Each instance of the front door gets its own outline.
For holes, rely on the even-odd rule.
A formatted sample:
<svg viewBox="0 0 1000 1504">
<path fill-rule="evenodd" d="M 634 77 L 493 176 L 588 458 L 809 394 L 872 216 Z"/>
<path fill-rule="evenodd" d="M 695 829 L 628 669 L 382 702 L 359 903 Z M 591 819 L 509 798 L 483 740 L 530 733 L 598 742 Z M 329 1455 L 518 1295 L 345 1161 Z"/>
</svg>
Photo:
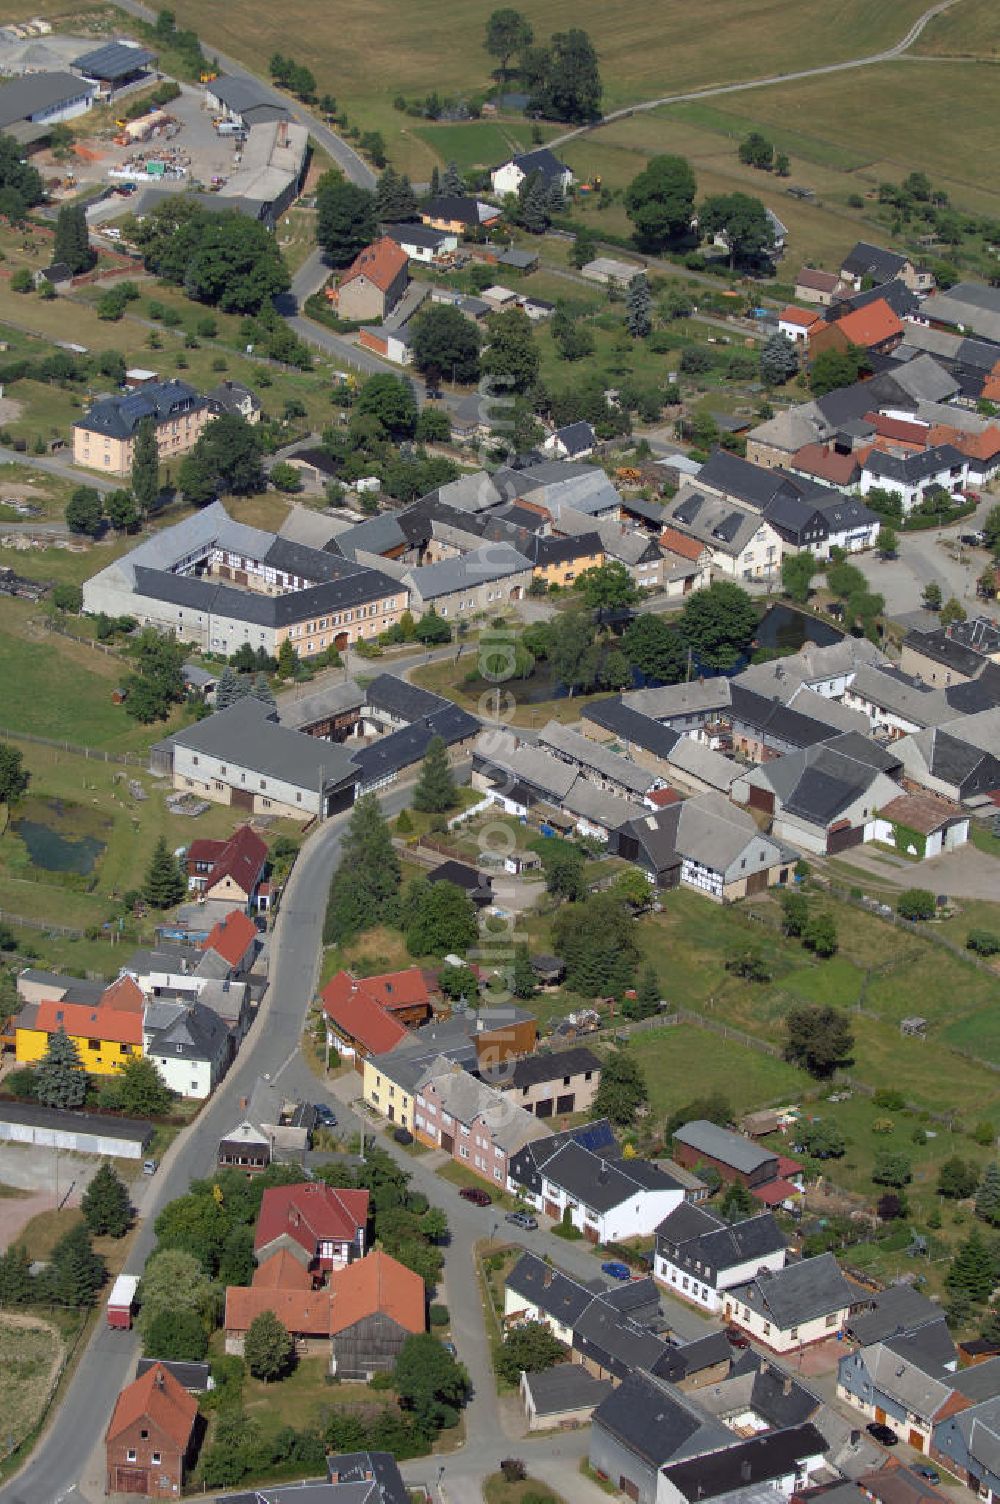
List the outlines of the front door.
<svg viewBox="0 0 1000 1504">
<path fill-rule="evenodd" d="M 452 1154 L 454 1150 L 454 1136 L 446 1133 L 442 1131 L 441 1136 L 441 1146 L 447 1153 Z"/>
</svg>

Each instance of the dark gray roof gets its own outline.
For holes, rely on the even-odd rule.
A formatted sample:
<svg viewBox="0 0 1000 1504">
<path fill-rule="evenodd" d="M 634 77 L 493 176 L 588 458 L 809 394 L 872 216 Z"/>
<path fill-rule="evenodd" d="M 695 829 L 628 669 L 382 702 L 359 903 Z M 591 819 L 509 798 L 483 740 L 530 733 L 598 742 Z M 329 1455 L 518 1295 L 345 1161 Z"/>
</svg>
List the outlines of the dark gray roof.
<svg viewBox="0 0 1000 1504">
<path fill-rule="evenodd" d="M 820 1399 L 790 1374 L 749 1348 L 734 1361 L 732 1374 L 733 1378 L 754 1374 L 749 1406 L 775 1430 L 806 1423 L 815 1415 L 821 1404 Z"/>
<path fill-rule="evenodd" d="M 928 761 L 929 772 L 951 784 L 961 787 L 980 767 L 985 767 L 987 773 L 998 766 L 997 758 L 975 746 L 939 728 L 931 728 L 929 734 L 931 743 Z"/>
<path fill-rule="evenodd" d="M 434 250 L 439 248 L 445 241 L 447 237 L 445 232 L 420 223 L 383 224 L 383 233 L 399 245 L 408 244 Z"/>
<path fill-rule="evenodd" d="M 244 384 L 227 378 L 207 393 L 205 400 L 212 412 L 242 412 L 243 406 L 248 399 L 254 409 L 259 411 L 261 404 L 255 393 Z"/>
<path fill-rule="evenodd" d="M 96 1134 L 125 1139 L 145 1146 L 152 1139 L 153 1129 L 152 1124 L 141 1120 L 101 1114 L 44 1107 L 38 1104 L 5 1100 L 0 1100 L 0 1122 L 84 1134 Z"/>
<path fill-rule="evenodd" d="M 674 1259 L 685 1264 L 698 1265 L 717 1271 L 761 1259 L 786 1247 L 786 1240 L 771 1213 L 763 1213 L 732 1224 L 722 1224 L 685 1239 L 676 1238 L 670 1226 L 671 1218 L 667 1217 L 657 1230 L 657 1247 L 663 1242 L 674 1245 Z"/>
<path fill-rule="evenodd" d="M 566 425 L 556 430 L 552 437 L 559 440 L 566 450 L 569 458 L 592 449 L 596 441 L 594 431 L 590 423 L 584 419 Z"/>
<path fill-rule="evenodd" d="M 857 797 L 859 786 L 816 767 L 806 767 L 790 796 L 785 801 L 784 807 L 791 814 L 796 815 L 810 822 L 825 826 L 835 820 Z"/>
<path fill-rule="evenodd" d="M 531 1252 L 525 1252 L 506 1278 L 506 1286 L 563 1326 L 573 1327 L 576 1321 L 595 1297 L 595 1291 L 547 1263 Z"/>
<path fill-rule="evenodd" d="M 859 1287 L 849 1284 L 832 1254 L 826 1253 L 786 1265 L 781 1271 L 761 1271 L 747 1286 L 736 1287 L 743 1302 L 785 1331 L 809 1321 L 861 1303 L 865 1298 Z"/>
<path fill-rule="evenodd" d="M 630 1372 L 594 1413 L 593 1421 L 649 1465 L 657 1469 L 684 1452 L 697 1454 L 725 1445 L 733 1439 L 733 1434 L 713 1418 L 696 1408 L 693 1402 L 676 1390 L 639 1373 Z"/>
<path fill-rule="evenodd" d="M 515 156 L 512 161 L 527 177 L 537 172 L 544 180 L 552 181 L 561 177 L 568 170 L 549 148 L 540 148 L 531 152 Z"/>
<path fill-rule="evenodd" d="M 776 1164 L 778 1157 L 774 1151 L 761 1147 L 740 1135 L 705 1120 L 694 1120 L 676 1129 L 674 1135 L 675 1140 L 696 1151 L 718 1160 L 743 1173 L 750 1173 L 768 1164 Z"/>
<path fill-rule="evenodd" d="M 339 533 L 331 542 L 337 551 L 346 558 L 355 559 L 359 551 L 380 555 L 394 549 L 406 546 L 408 539 L 397 517 L 390 513 L 384 513 L 370 518 Z"/>
<path fill-rule="evenodd" d="M 603 553 L 603 546 L 599 535 L 595 532 L 572 536 L 538 536 L 531 550 L 531 556 L 536 564 L 542 566 L 570 560 L 583 555 Z"/>
<path fill-rule="evenodd" d="M 842 270 L 859 277 L 870 276 L 878 283 L 887 282 L 897 277 L 906 265 L 907 258 L 900 254 L 864 241 L 858 241 L 842 262 Z"/>
<path fill-rule="evenodd" d="M 868 306 L 875 301 L 885 301 L 899 319 L 905 319 L 918 311 L 921 302 L 900 278 L 879 283 L 875 288 L 836 298 L 826 312 L 827 321 L 831 321 L 842 318 L 848 314 Z"/>
<path fill-rule="evenodd" d="M 99 80 L 114 82 L 156 62 L 156 55 L 147 50 L 116 41 L 87 52 L 74 60 L 73 67 L 86 75 Z"/>
<path fill-rule="evenodd" d="M 873 1309 L 861 1313 L 851 1318 L 849 1325 L 850 1331 L 860 1345 L 864 1346 L 912 1331 L 943 1319 L 943 1313 L 940 1306 L 918 1291 L 907 1285 L 894 1285 L 872 1294 Z"/>
<path fill-rule="evenodd" d="M 830 740 L 836 733 L 828 724 L 796 711 L 792 708 L 749 689 L 735 680 L 730 685 L 732 719 L 734 724 L 740 723 L 796 747 L 805 747 Z"/>
<path fill-rule="evenodd" d="M 705 1336 L 677 1346 L 670 1346 L 650 1371 L 656 1376 L 675 1382 L 711 1367 L 730 1362 L 732 1355 L 732 1349 L 724 1330 L 708 1332 Z"/>
<path fill-rule="evenodd" d="M 129 440 L 141 422 L 149 417 L 159 424 L 178 412 L 193 412 L 204 406 L 204 401 L 192 386 L 179 380 L 152 383 L 135 391 L 102 399 L 94 403 L 84 417 L 76 422 L 74 426 L 120 440 Z M 4 90 L 0 90 L 0 108 Z"/>
<path fill-rule="evenodd" d="M 269 596 L 215 583 L 205 578 L 176 574 L 135 564 L 133 568 L 137 594 L 248 623 L 275 628 L 291 625 L 319 614 L 353 607 L 383 596 L 397 595 L 405 588 L 396 580 L 375 570 L 327 555 L 340 565 L 340 574 L 320 584 L 274 596 Z"/>
<path fill-rule="evenodd" d="M 334 579 L 348 577 L 357 573 L 357 568 L 342 558 L 326 550 L 314 548 L 277 535 L 266 552 L 262 562 L 287 574 L 319 584 Z"/>
<path fill-rule="evenodd" d="M 619 1379 L 624 1379 L 637 1369 L 650 1370 L 662 1356 L 667 1344 L 665 1340 L 638 1322 L 617 1311 L 610 1300 L 595 1299 L 579 1317 L 574 1327 L 572 1341 L 573 1348 Z"/>
<path fill-rule="evenodd" d="M 437 195 L 426 200 L 421 206 L 421 213 L 431 218 L 443 219 L 478 226 L 481 222 L 477 199 L 462 195 Z"/>
<path fill-rule="evenodd" d="M 879 478 L 903 484 L 915 485 L 949 468 L 964 466 L 967 462 L 960 452 L 951 444 L 944 444 L 906 455 L 897 455 L 874 449 L 864 463 L 864 468 L 871 474 Z"/>
<path fill-rule="evenodd" d="M 359 772 L 359 785 L 366 787 L 380 778 L 394 775 L 424 758 L 433 738 L 440 735 L 448 745 L 474 736 L 479 729 L 479 722 L 459 706 L 452 705 L 433 715 L 399 729 L 356 751 L 352 755 Z"/>
<path fill-rule="evenodd" d="M 565 1362 L 539 1373 L 529 1373 L 526 1378 L 537 1415 L 556 1415 L 562 1412 L 598 1406 L 612 1391 L 612 1381 L 596 1379 L 582 1364 Z"/>
<path fill-rule="evenodd" d="M 269 118 L 277 118 L 277 111 L 287 118 L 289 114 L 288 110 L 276 105 L 260 84 L 248 77 L 223 76 L 211 83 L 208 87 L 209 92 L 234 113 L 244 115 L 249 109 L 263 107 L 275 111 Z"/>
<path fill-rule="evenodd" d="M 226 1026 L 215 1012 L 199 1002 L 194 1002 L 163 1029 L 151 1031 L 147 1052 L 157 1051 L 185 1060 L 214 1062 L 220 1059 L 229 1036 Z"/>
<path fill-rule="evenodd" d="M 41 112 L 47 112 L 84 96 L 94 94 L 94 85 L 68 72 L 28 73 L 0 86 L 0 130 L 27 119 Z"/>
<path fill-rule="evenodd" d="M 545 1178 L 565 1190 L 576 1199 L 599 1214 L 608 1211 L 636 1194 L 637 1189 L 648 1188 L 646 1176 L 640 1181 L 637 1171 L 638 1161 L 612 1161 L 588 1150 L 573 1141 L 564 1144 L 543 1162 Z M 677 1188 L 677 1181 L 655 1166 L 649 1166 L 655 1173 L 656 1188 L 668 1189 Z"/>
<path fill-rule="evenodd" d="M 625 705 L 619 696 L 590 703 L 582 712 L 582 717 L 610 731 L 623 740 L 665 759 L 680 739 L 681 733 Z"/>
<path fill-rule="evenodd" d="M 679 1245 L 715 1231 L 725 1224 L 723 1219 L 709 1207 L 684 1201 L 657 1226 L 656 1233 L 658 1239 L 662 1236 L 668 1243 Z"/>
<path fill-rule="evenodd" d="M 601 1059 L 586 1047 L 577 1047 L 553 1053 L 537 1052 L 533 1056 L 522 1057 L 515 1062 L 512 1073 L 508 1072 L 504 1077 L 515 1090 L 590 1071 L 600 1072 L 602 1064 Z"/>
<path fill-rule="evenodd" d="M 327 1457 L 328 1478 L 338 1478 L 341 1485 L 374 1480 L 380 1504 L 410 1504 L 409 1493 L 402 1479 L 396 1459 L 390 1453 L 381 1451 L 364 1451 L 353 1453 L 347 1453 Z"/>
<path fill-rule="evenodd" d="M 758 509 L 763 509 L 776 494 L 783 491 L 787 495 L 794 495 L 798 489 L 780 470 L 758 466 L 717 446 L 697 474 L 699 484 L 740 500 Z"/>
<path fill-rule="evenodd" d="M 295 732 L 277 724 L 268 708 L 252 697 L 245 697 L 233 705 L 173 734 L 166 741 L 227 760 L 237 767 L 248 767 L 255 771 L 313 791 L 317 790 L 321 781 L 325 787 L 356 782 L 357 771 L 350 752 L 341 745 Z"/>
<path fill-rule="evenodd" d="M 141 1377 L 151 1367 L 160 1364 L 172 1374 L 186 1389 L 196 1392 L 206 1392 L 209 1386 L 210 1368 L 209 1363 L 160 1359 L 153 1357 L 140 1357 L 137 1364 L 136 1377 Z"/>
<path fill-rule="evenodd" d="M 366 704 L 408 722 L 416 721 L 441 709 L 448 703 L 443 697 L 412 684 L 406 680 L 389 673 L 381 673 L 374 678 L 366 689 Z"/>
<path fill-rule="evenodd" d="M 105 981 L 82 979 L 38 968 L 31 967 L 24 970 L 21 974 L 26 981 L 38 985 L 51 986 L 54 994 L 58 991 L 65 1002 L 92 1005 L 99 1003 L 108 985 Z"/>
<path fill-rule="evenodd" d="M 774 1432 L 767 1432 L 692 1460 L 666 1465 L 663 1473 L 671 1485 L 687 1500 L 713 1498 L 755 1484 L 765 1483 L 798 1471 L 797 1464 L 810 1457 L 821 1456 L 827 1451 L 827 1442 L 814 1424 L 808 1424 Z"/>
</svg>

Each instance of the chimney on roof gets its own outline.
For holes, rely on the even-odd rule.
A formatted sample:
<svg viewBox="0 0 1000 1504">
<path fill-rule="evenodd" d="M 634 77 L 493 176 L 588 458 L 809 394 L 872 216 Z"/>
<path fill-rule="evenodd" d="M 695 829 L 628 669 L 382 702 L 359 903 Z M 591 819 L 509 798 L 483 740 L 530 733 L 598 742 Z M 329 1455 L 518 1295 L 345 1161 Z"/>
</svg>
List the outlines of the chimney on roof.
<svg viewBox="0 0 1000 1504">
<path fill-rule="evenodd" d="M 792 1386 L 792 1379 L 790 1375 L 786 1375 L 783 1380 L 782 1387 L 782 1393 L 786 1398 L 791 1394 Z"/>
<path fill-rule="evenodd" d="M 278 123 L 277 144 L 282 147 L 288 146 L 288 123 L 285 119 Z"/>
<path fill-rule="evenodd" d="M 544 1288 L 548 1288 L 553 1281 L 554 1273 L 553 1269 L 551 1265 L 546 1265 L 542 1283 Z"/>
<path fill-rule="evenodd" d="M 751 1480 L 751 1465 L 749 1459 L 742 1459 L 740 1467 L 740 1474 L 742 1483 L 749 1483 Z"/>
<path fill-rule="evenodd" d="M 162 1367 L 157 1367 L 154 1373 L 154 1382 L 155 1386 L 158 1390 L 162 1390 L 164 1387 L 164 1372 Z"/>
<path fill-rule="evenodd" d="M 602 1184 L 607 1182 L 609 1173 L 607 1163 L 602 1160 L 600 1170 L 598 1174 L 598 1182 Z"/>
</svg>

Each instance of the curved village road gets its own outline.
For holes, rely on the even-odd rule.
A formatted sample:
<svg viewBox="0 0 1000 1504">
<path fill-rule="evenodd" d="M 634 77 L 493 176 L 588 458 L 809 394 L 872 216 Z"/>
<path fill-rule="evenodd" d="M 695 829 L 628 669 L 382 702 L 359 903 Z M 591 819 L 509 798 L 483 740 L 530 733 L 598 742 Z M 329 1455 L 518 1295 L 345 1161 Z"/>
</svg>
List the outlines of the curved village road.
<svg viewBox="0 0 1000 1504">
<path fill-rule="evenodd" d="M 907 53 L 931 20 L 952 7 L 957 0 L 939 0 L 914 22 L 900 42 L 875 54 L 786 73 L 781 73 L 747 81 L 711 86 L 684 92 L 678 92 L 624 107 L 608 113 L 592 124 L 582 126 L 558 136 L 546 143 L 550 150 L 620 120 L 670 104 L 696 101 L 761 88 L 839 73 L 895 60 Z"/>
<path fill-rule="evenodd" d="M 185 1193 L 192 1178 L 211 1170 L 222 1133 L 232 1125 L 239 1098 L 247 1096 L 259 1074 L 276 1075 L 297 1052 L 306 1012 L 315 991 L 326 897 L 348 818 L 345 814 L 320 827 L 306 842 L 292 871 L 271 941 L 270 985 L 235 1064 L 192 1125 L 174 1141 L 154 1179 L 142 1186 L 142 1218 L 127 1259 L 127 1270 L 139 1273 L 155 1242 L 153 1224 L 161 1206 Z M 99 1319 L 51 1425 L 24 1469 L 0 1490 L 0 1504 L 57 1504 L 79 1496 L 75 1486 L 87 1476 L 89 1454 L 102 1440 L 119 1390 L 131 1379 L 139 1352 L 138 1334 L 112 1331 Z M 399 789 L 382 800 L 387 813 L 395 814 L 409 801 L 410 789 Z"/>
</svg>

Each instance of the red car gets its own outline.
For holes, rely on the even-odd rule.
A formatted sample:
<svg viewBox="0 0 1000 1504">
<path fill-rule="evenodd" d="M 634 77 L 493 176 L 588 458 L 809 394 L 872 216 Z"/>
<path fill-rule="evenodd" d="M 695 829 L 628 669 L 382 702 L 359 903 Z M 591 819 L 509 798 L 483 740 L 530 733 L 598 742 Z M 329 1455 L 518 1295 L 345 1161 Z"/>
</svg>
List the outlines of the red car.
<svg viewBox="0 0 1000 1504">
<path fill-rule="evenodd" d="M 485 1207 L 492 1204 L 491 1195 L 486 1190 L 473 1187 L 462 1187 L 459 1193 L 461 1198 L 479 1207 Z"/>
</svg>

